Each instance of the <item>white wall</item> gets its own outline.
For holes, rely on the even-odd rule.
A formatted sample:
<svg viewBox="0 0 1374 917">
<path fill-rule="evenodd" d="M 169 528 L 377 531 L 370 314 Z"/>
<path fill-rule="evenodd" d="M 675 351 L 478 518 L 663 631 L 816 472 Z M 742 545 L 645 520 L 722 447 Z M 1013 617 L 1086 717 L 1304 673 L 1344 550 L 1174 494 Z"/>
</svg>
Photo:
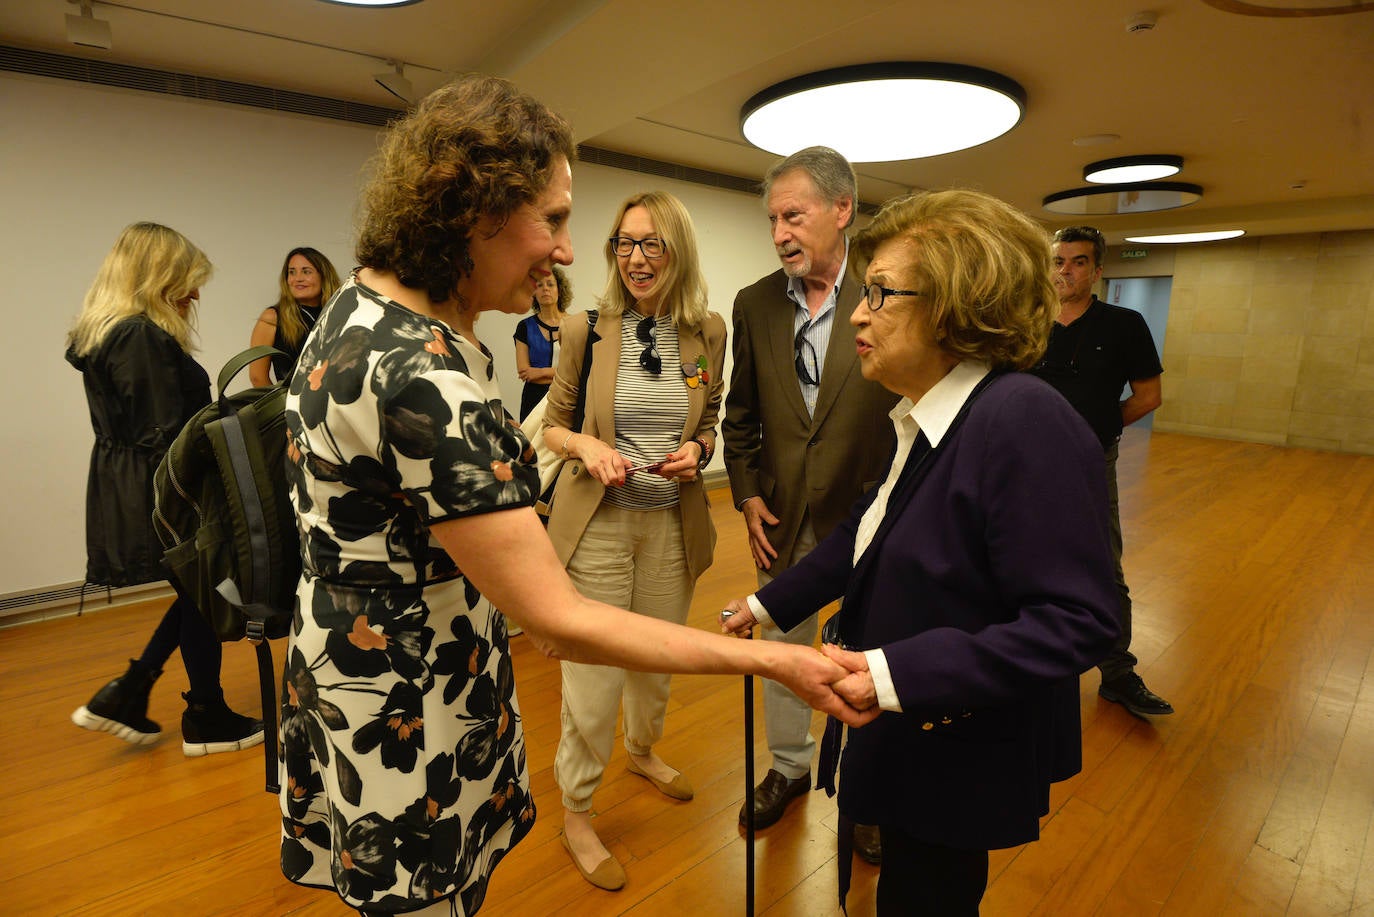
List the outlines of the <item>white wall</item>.
<svg viewBox="0 0 1374 917">
<path fill-rule="evenodd" d="M 6 501 L 0 532 L 0 595 L 79 582 L 84 574 L 84 491 L 92 436 L 79 375 L 63 361 L 64 337 L 95 271 L 122 227 L 139 219 L 169 224 L 201 247 L 216 265 L 216 276 L 201 290 L 199 359 L 214 376 L 225 360 L 244 347 L 256 315 L 276 297 L 276 278 L 283 255 L 294 245 L 313 245 L 330 257 L 342 274 L 352 267 L 352 216 L 362 166 L 375 147 L 377 131 L 370 127 L 165 96 L 0 72 L 0 202 L 0 265 L 12 323 L 0 378 L 0 480 L 5 483 Z M 777 267 L 759 203 L 748 195 L 591 165 L 578 165 L 574 177 L 574 310 L 592 307 L 607 278 L 601 247 L 617 204 L 632 192 L 658 187 L 681 196 L 695 219 L 713 307 L 728 320 L 735 290 Z M 476 328 L 495 356 L 508 403 L 519 403 L 511 339 L 516 317 L 487 314 Z"/>
</svg>

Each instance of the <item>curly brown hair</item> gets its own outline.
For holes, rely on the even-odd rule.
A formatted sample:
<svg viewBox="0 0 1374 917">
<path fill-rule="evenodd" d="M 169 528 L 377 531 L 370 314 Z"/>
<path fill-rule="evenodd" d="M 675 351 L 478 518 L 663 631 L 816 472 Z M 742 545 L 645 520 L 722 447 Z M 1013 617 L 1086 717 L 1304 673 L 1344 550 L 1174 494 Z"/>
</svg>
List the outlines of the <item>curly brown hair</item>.
<svg viewBox="0 0 1374 917">
<path fill-rule="evenodd" d="M 468 238 L 484 217 L 494 218 L 500 228 L 517 208 L 536 199 L 547 187 L 558 159 L 576 160 L 576 147 L 567 121 L 506 80 L 473 75 L 462 77 L 430 94 L 409 114 L 392 123 L 385 132 L 361 198 L 362 217 L 355 257 L 362 267 L 394 273 L 404 286 L 425 291 L 433 302 L 443 302 L 456 295 L 457 283 L 472 272 Z"/>
<path fill-rule="evenodd" d="M 860 279 L 881 243 L 898 238 L 914 241 L 919 258 L 915 267 L 932 304 L 927 317 L 935 339 L 944 350 L 961 359 L 981 359 L 995 369 L 1027 369 L 1043 355 L 1059 305 L 1050 274 L 1050 237 L 1043 227 L 1012 206 L 988 194 L 966 190 L 914 193 L 886 202 L 869 226 L 857 234 L 851 249 L 851 268 Z"/>
</svg>

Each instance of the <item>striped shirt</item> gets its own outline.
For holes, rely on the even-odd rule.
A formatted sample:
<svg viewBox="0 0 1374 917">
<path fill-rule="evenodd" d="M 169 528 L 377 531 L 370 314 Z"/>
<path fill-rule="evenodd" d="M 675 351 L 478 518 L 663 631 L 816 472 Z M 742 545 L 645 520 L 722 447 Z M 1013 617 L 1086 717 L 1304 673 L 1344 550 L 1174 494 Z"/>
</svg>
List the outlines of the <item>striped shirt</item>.
<svg viewBox="0 0 1374 917">
<path fill-rule="evenodd" d="M 801 341 L 799 345 L 800 355 L 814 383 L 808 383 L 798 372 L 797 377 L 809 415 L 814 415 L 825 359 L 827 353 L 835 319 L 838 293 L 847 268 L 849 240 L 845 238 L 845 254 L 834 286 L 813 319 L 807 303 L 803 278 L 793 277 L 788 279 L 787 295 L 793 300 L 795 307 L 793 327 L 794 341 L 800 333 Z"/>
<path fill-rule="evenodd" d="M 622 315 L 620 356 L 617 372 L 614 403 L 615 449 L 633 465 L 659 461 L 679 448 L 688 410 L 688 392 L 681 364 L 677 328 L 671 316 L 658 316 L 654 322 L 655 348 L 661 360 L 662 371 L 655 376 L 639 364 L 646 345 L 637 338 L 637 328 L 644 317 L 636 312 L 628 311 Z M 630 510 L 650 510 L 670 507 L 679 503 L 678 484 L 653 473 L 640 472 L 627 476 L 624 486 L 607 488 L 604 499 L 607 503 Z"/>
</svg>

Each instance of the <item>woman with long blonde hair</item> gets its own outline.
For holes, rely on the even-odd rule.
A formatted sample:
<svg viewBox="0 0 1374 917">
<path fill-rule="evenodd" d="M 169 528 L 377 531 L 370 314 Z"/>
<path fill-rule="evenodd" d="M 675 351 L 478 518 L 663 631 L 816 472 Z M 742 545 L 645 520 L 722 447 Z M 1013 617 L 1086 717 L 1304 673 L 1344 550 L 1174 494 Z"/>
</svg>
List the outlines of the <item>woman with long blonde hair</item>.
<svg viewBox="0 0 1374 917">
<path fill-rule="evenodd" d="M 153 472 L 183 425 L 210 400 L 209 376 L 191 356 L 195 304 L 213 269 L 207 256 L 181 234 L 161 224 L 142 222 L 126 226 L 102 264 L 69 335 L 66 359 L 82 373 L 95 438 L 87 487 L 87 583 L 126 586 L 169 579 L 151 523 Z M 72 721 L 87 729 L 109 732 L 136 746 L 156 742 L 162 729 L 146 716 L 151 688 L 173 651 L 180 650 L 190 684 L 182 726 L 184 754 L 195 756 L 250 747 L 263 741 L 263 723 L 229 710 L 220 687 L 221 644 L 208 623 L 172 579 L 177 594 L 140 657 L 72 714 Z"/>
<path fill-rule="evenodd" d="M 307 334 L 317 321 L 323 308 L 340 286 L 338 274 L 326 255 L 311 247 L 292 248 L 284 259 L 279 278 L 279 298 L 277 303 L 264 309 L 255 324 L 250 340 L 250 346 L 271 345 L 285 354 L 257 360 L 249 366 L 250 379 L 255 386 L 269 385 L 273 374 L 278 382 L 287 379 L 293 369 Z"/>
<path fill-rule="evenodd" d="M 700 474 L 712 455 L 722 393 L 726 327 L 720 315 L 709 311 L 691 218 L 681 201 L 664 191 L 632 195 L 618 208 L 605 249 L 609 277 L 600 305 L 584 399 L 586 416 L 579 430 L 571 430 L 588 328 L 586 321 L 566 321 L 564 345 L 546 407 L 545 441 L 568 455 L 549 522 L 548 533 L 574 584 L 583 594 L 652 618 L 684 623 L 698 576 L 711 564 L 715 535 Z M 564 803 L 565 844 L 579 872 L 595 886 L 613 891 L 625 883 L 623 868 L 609 853 L 591 825 L 591 795 L 599 785 L 612 750 L 617 711 L 623 703 L 627 768 L 670 798 L 686 801 L 694 796 L 689 780 L 654 754 L 653 747 L 662 736 L 671 676 L 566 660 L 562 662 L 562 732 L 554 766 Z"/>
</svg>

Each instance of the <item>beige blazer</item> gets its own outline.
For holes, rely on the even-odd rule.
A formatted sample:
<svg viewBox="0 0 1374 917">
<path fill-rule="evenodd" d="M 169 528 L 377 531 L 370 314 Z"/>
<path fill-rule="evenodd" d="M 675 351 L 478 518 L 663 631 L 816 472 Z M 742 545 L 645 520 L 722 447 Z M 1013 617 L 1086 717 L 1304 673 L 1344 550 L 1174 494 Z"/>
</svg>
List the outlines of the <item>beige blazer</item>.
<svg viewBox="0 0 1374 917">
<path fill-rule="evenodd" d="M 688 411 L 680 443 L 701 437 L 714 449 L 719 411 L 724 389 L 723 372 L 727 326 L 719 315 L 711 312 L 699 327 L 677 327 L 682 364 L 694 363 L 703 355 L 708 359 L 708 385 L 688 389 Z M 588 523 L 603 499 L 605 488 L 576 460 L 569 460 L 561 471 L 547 531 L 561 562 L 567 565 Z M 615 441 L 614 414 L 615 385 L 620 354 L 620 317 L 601 316 L 597 321 L 592 349 L 592 365 L 587 384 L 585 419 L 582 432 L 612 445 Z M 571 427 L 588 328 L 584 315 L 564 318 L 559 361 L 546 403 L 545 426 Z M 679 500 L 687 564 L 694 579 L 711 566 L 716 536 L 701 475 L 691 481 L 679 481 Z M 682 375 L 679 368 L 665 365 L 663 371 Z"/>
<path fill-rule="evenodd" d="M 808 416 L 795 370 L 793 319 L 796 306 L 786 293 L 787 278 L 780 269 L 739 292 L 734 303 L 732 375 L 722 427 L 726 467 L 736 507 L 751 496 L 760 496 L 779 522 L 767 535 L 778 555 L 769 572 L 774 576 L 798 560 L 793 549 L 803 518 L 809 513 L 816 537 L 821 541 L 848 515 L 855 501 L 880 479 L 893 451 L 895 433 L 888 414 L 899 397 L 861 376 L 850 315 L 859 298 L 859 283 L 847 274 L 840 285 L 830 343 L 825 354 L 814 417 Z"/>
</svg>

